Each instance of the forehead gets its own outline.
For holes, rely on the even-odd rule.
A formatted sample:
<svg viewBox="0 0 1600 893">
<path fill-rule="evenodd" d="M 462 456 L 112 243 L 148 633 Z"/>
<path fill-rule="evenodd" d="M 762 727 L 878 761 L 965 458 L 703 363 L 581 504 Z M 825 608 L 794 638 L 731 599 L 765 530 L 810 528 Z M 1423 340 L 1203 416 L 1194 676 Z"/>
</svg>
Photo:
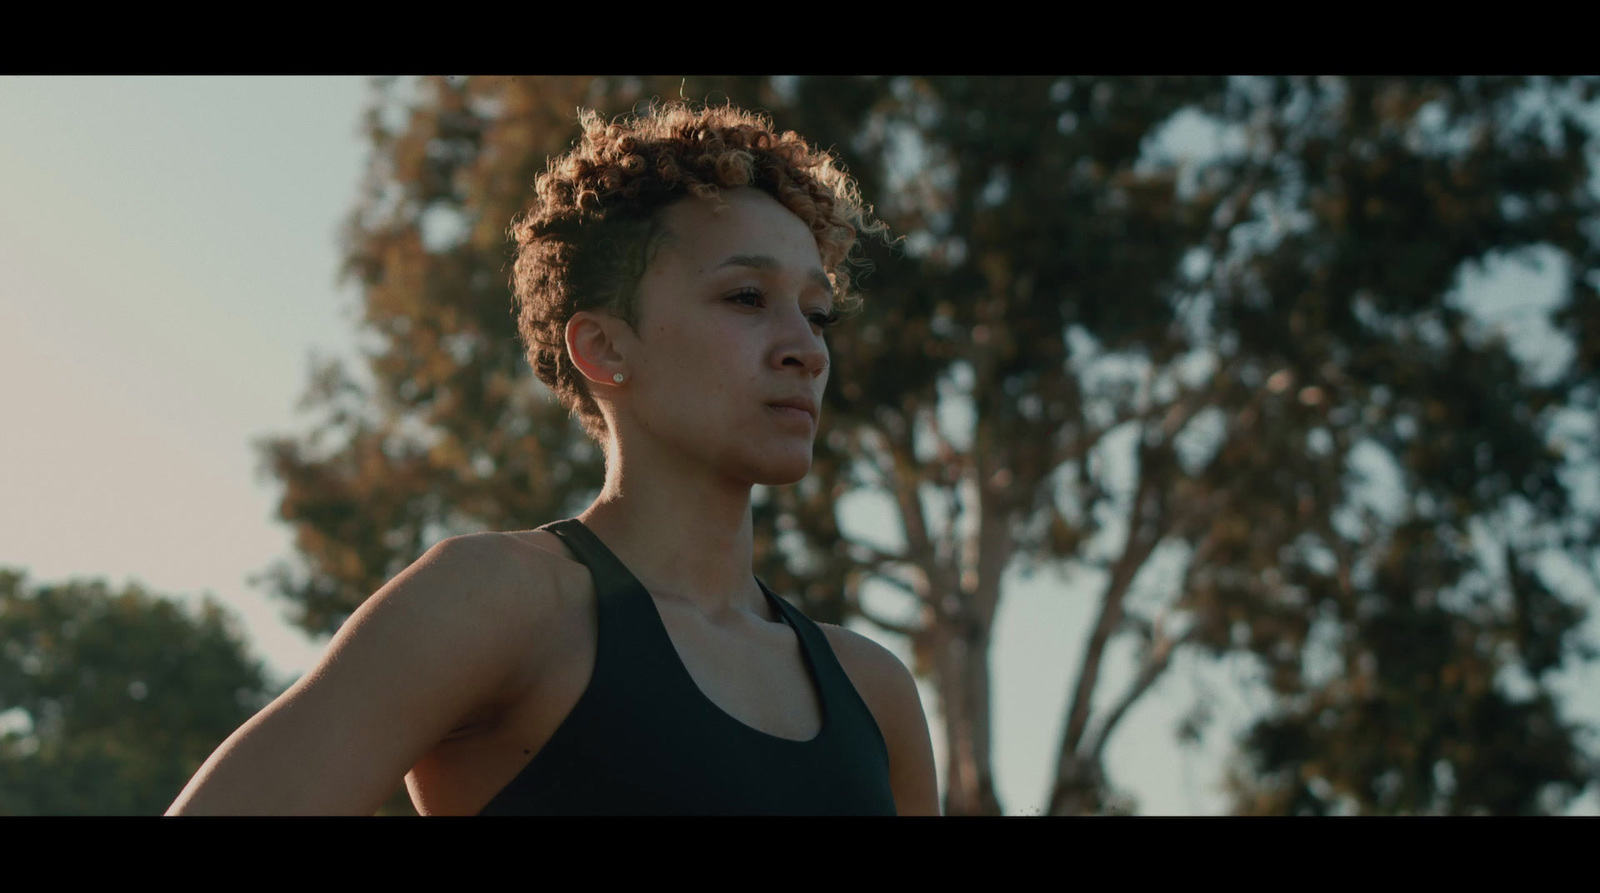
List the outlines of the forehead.
<svg viewBox="0 0 1600 893">
<path fill-rule="evenodd" d="M 806 223 L 776 200 L 758 188 L 722 189 L 716 200 L 690 196 L 666 208 L 661 216 L 663 253 L 675 255 L 695 268 L 695 272 L 708 273 L 730 258 L 765 258 L 768 262 L 750 265 L 793 269 L 802 274 L 821 271 L 823 267 L 817 244 Z"/>
</svg>

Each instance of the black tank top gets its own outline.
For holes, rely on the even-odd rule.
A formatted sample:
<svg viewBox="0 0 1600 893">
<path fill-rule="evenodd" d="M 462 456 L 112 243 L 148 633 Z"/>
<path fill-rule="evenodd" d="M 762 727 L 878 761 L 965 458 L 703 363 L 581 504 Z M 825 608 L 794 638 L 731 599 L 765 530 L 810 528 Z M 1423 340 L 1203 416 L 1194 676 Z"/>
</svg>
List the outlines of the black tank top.
<svg viewBox="0 0 1600 893">
<path fill-rule="evenodd" d="M 795 741 L 760 732 L 721 710 L 700 691 L 677 654 L 650 594 L 604 544 L 577 519 L 567 519 L 539 527 L 557 535 L 590 570 L 595 584 L 598 624 L 595 665 L 587 688 L 551 738 L 514 780 L 491 800 L 480 815 L 895 815 L 886 744 L 871 713 L 841 667 L 820 628 L 757 579 L 763 594 L 798 636 L 811 679 L 820 695 L 822 723 L 819 733 L 809 741 Z"/>
</svg>

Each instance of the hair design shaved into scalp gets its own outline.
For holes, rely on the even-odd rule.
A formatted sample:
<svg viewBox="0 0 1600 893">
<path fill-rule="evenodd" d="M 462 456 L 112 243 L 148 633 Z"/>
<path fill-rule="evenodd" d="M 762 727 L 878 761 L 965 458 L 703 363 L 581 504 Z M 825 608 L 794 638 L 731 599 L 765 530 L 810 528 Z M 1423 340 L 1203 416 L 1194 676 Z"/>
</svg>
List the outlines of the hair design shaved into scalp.
<svg viewBox="0 0 1600 893">
<path fill-rule="evenodd" d="M 769 118 L 731 106 L 697 107 L 677 101 L 607 123 L 593 110 L 579 112 L 582 134 L 568 153 L 553 158 L 534 184 L 534 202 L 510 227 L 518 246 L 511 284 L 519 310 L 518 327 L 533 371 L 598 444 L 607 444 L 607 422 L 566 352 L 565 327 L 575 313 L 586 310 L 610 313 L 638 332 L 637 286 L 663 234 L 659 221 L 662 209 L 689 196 L 715 198 L 719 188 L 750 187 L 765 191 L 809 226 L 834 289 L 834 310 L 844 316 L 858 310 L 862 299 L 851 291 L 851 255 L 861 233 L 883 234 L 887 225 L 870 219 L 871 208 L 861 201 L 856 183 L 830 153 L 816 149 L 795 132 L 776 133 Z"/>
</svg>

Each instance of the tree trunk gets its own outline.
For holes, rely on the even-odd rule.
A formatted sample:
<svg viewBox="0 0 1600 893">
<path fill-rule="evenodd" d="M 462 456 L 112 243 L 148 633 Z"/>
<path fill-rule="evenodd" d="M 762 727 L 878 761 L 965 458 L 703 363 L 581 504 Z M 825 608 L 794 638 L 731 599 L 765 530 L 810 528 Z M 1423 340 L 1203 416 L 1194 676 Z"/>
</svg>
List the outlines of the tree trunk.
<svg viewBox="0 0 1600 893">
<path fill-rule="evenodd" d="M 933 653 L 938 655 L 934 676 L 940 696 L 946 742 L 947 764 L 945 815 L 1000 815 L 1002 811 L 994 789 L 992 766 L 989 648 L 987 637 L 967 634 L 956 623 L 946 622 L 929 631 L 936 637 Z"/>
<path fill-rule="evenodd" d="M 1092 761 L 1078 758 L 1068 761 L 1066 768 L 1059 773 L 1051 795 L 1048 814 L 1052 816 L 1073 816 L 1096 815 L 1102 812 L 1104 784 L 1099 766 Z"/>
</svg>

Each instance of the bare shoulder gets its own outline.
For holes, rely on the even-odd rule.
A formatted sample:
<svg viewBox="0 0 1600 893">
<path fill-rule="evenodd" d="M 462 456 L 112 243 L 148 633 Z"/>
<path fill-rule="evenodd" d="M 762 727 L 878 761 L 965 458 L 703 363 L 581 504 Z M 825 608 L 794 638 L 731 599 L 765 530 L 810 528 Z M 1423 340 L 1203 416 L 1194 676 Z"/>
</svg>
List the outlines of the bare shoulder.
<svg viewBox="0 0 1600 893">
<path fill-rule="evenodd" d="M 926 717 L 913 675 L 894 653 L 865 635 L 832 624 L 818 623 L 843 668 L 872 714 L 884 737 L 890 760 L 890 777 L 898 815 L 939 815 L 936 769 Z"/>
<path fill-rule="evenodd" d="M 912 724 L 912 720 L 922 717 L 921 703 L 913 675 L 892 651 L 867 636 L 834 624 L 818 623 L 848 677 L 869 708 L 887 739 L 895 729 Z M 918 717 L 909 716 L 914 711 Z"/>
<path fill-rule="evenodd" d="M 844 667 L 852 682 L 862 693 L 864 698 L 869 696 L 866 689 L 871 689 L 874 696 L 878 695 L 884 687 L 885 682 L 894 682 L 896 676 L 903 674 L 909 680 L 910 672 L 893 652 L 867 636 L 840 626 L 820 622 L 816 625 L 822 629 L 837 658 Z"/>
<path fill-rule="evenodd" d="M 400 784 L 411 767 L 458 726 L 504 702 L 538 626 L 541 584 L 536 583 L 518 592 L 505 585 L 514 568 L 496 537 L 473 535 L 440 541 L 363 602 L 335 634 L 317 665 L 219 746 L 168 810 L 174 814 L 371 814 Z"/>
<path fill-rule="evenodd" d="M 362 626 L 389 626 L 392 631 L 369 646 L 386 650 L 385 661 L 391 665 L 417 664 L 426 675 L 444 678 L 466 666 L 473 669 L 474 682 L 448 692 L 455 711 L 447 735 L 489 724 L 520 697 L 527 685 L 530 666 L 537 667 L 544 653 L 552 618 L 562 600 L 554 555 L 527 548 L 513 536 L 495 531 L 455 535 L 440 541 L 370 598 L 345 626 L 358 632 Z"/>
<path fill-rule="evenodd" d="M 560 536 L 545 530 L 535 529 L 497 533 L 485 533 L 473 535 L 504 549 L 508 558 L 515 560 L 527 558 L 540 562 L 542 567 L 551 567 L 550 558 L 571 564 L 581 564 Z"/>
<path fill-rule="evenodd" d="M 452 537 L 439 545 L 449 547 L 451 567 L 478 596 L 478 607 L 486 610 L 485 620 L 493 624 L 510 624 L 512 636 L 523 642 L 561 605 L 564 588 L 562 558 L 548 543 L 528 538 L 519 533 L 483 532 Z"/>
</svg>

